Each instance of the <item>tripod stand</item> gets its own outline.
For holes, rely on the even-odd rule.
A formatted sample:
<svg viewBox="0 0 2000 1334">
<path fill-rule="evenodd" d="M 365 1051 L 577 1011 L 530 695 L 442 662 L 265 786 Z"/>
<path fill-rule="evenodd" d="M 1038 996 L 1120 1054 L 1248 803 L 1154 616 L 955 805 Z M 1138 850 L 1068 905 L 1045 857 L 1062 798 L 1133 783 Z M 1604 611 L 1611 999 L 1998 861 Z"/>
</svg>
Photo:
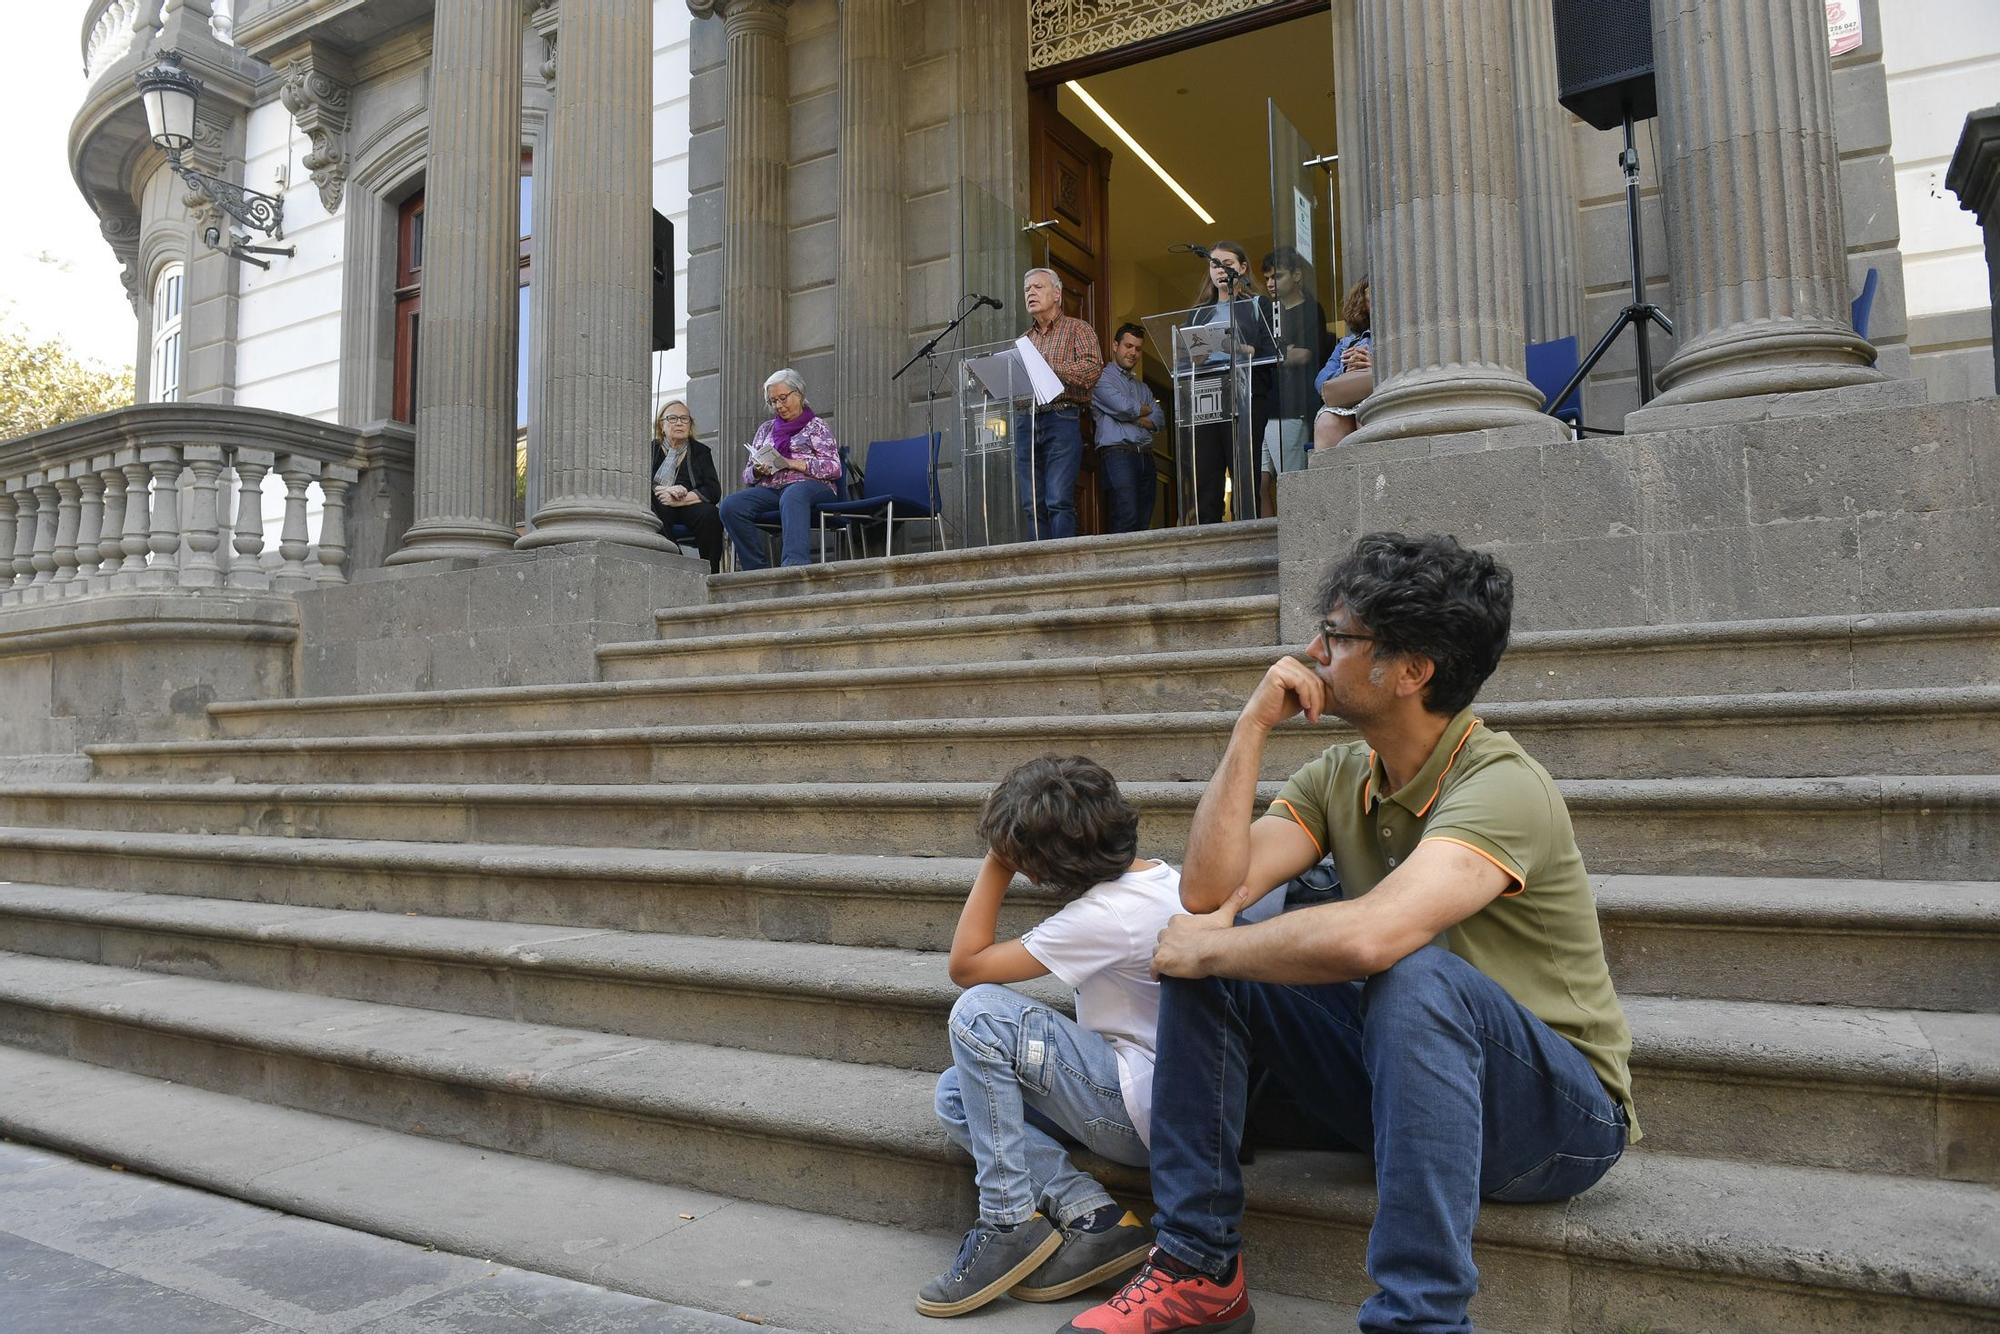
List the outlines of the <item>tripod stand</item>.
<svg viewBox="0 0 2000 1334">
<path fill-rule="evenodd" d="M 1635 328 L 1637 340 L 1637 370 L 1641 404 L 1654 397 L 1653 374 L 1649 341 L 1649 324 L 1657 324 L 1671 337 L 1675 327 L 1660 307 L 1646 301 L 1639 177 L 1639 160 L 1635 142 L 1633 112 L 1628 103 L 1623 116 L 1624 147 L 1619 159 L 1625 182 L 1631 287 L 1631 298 L 1565 386 L 1543 405 L 1544 413 L 1553 413 L 1558 405 L 1566 403 L 1627 326 Z"/>
</svg>

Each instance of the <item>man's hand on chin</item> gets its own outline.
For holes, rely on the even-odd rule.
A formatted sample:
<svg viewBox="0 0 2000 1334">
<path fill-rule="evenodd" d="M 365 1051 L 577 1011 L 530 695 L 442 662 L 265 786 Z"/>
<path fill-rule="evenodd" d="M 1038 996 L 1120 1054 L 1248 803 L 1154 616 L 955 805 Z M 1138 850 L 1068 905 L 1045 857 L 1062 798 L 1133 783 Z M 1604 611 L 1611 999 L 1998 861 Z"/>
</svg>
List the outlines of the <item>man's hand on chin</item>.
<svg viewBox="0 0 2000 1334">
<path fill-rule="evenodd" d="M 1248 886 L 1239 886 L 1219 909 L 1203 914 L 1174 916 L 1158 936 L 1151 971 L 1155 979 L 1168 976 L 1194 979 L 1211 976 L 1212 968 L 1208 951 L 1215 932 L 1234 926 L 1236 915 L 1251 901 Z"/>
</svg>

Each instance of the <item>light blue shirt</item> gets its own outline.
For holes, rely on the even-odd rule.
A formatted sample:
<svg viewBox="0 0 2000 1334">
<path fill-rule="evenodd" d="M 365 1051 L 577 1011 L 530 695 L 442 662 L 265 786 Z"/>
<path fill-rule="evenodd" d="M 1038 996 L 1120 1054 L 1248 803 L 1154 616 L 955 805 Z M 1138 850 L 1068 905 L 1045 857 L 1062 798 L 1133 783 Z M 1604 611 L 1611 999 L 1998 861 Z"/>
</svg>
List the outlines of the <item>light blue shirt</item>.
<svg viewBox="0 0 2000 1334">
<path fill-rule="evenodd" d="M 1091 403 L 1096 427 L 1095 441 L 1099 446 L 1150 445 L 1160 420 L 1155 397 L 1149 387 L 1113 362 L 1107 362 L 1093 390 Z M 1150 410 L 1154 424 L 1151 428 L 1138 423 L 1138 419 Z"/>
</svg>

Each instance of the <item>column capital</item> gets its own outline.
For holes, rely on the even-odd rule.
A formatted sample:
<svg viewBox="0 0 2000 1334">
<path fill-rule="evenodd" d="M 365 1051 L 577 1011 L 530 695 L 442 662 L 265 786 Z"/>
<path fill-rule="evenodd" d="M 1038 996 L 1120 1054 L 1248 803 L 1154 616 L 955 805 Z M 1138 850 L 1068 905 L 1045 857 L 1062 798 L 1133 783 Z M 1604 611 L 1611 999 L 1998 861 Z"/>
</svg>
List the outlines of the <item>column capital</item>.
<svg viewBox="0 0 2000 1334">
<path fill-rule="evenodd" d="M 1945 186 L 1960 198 L 1962 209 L 1973 212 L 1979 223 L 1987 225 L 2000 223 L 2000 104 L 1968 113 L 1946 175 Z"/>
<path fill-rule="evenodd" d="M 782 28 L 791 0 L 687 0 L 690 13 L 696 18 L 723 18 L 731 34 L 761 30 L 776 32 Z"/>
</svg>

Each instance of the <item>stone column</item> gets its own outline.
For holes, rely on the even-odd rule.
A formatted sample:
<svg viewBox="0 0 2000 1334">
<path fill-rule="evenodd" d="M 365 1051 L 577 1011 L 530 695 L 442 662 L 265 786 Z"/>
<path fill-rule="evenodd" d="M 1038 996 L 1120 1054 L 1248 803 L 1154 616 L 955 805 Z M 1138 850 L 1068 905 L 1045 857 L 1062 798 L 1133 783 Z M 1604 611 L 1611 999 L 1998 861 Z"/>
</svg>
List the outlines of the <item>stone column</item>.
<svg viewBox="0 0 2000 1334">
<path fill-rule="evenodd" d="M 1540 396 L 1525 378 L 1521 239 L 1513 113 L 1514 91 L 1508 8 L 1481 0 L 1404 0 L 1360 5 L 1361 67 L 1367 94 L 1366 202 L 1376 389 L 1360 408 L 1363 424 L 1349 442 L 1515 427 L 1559 438 L 1561 426 L 1539 413 Z"/>
<path fill-rule="evenodd" d="M 695 17 L 722 16 L 725 25 L 726 67 L 722 338 L 719 438 L 723 446 L 718 466 L 728 469 L 732 448 L 746 441 L 765 414 L 760 390 L 765 377 L 781 366 L 784 354 L 785 196 L 789 125 L 786 35 L 789 0 L 688 0 Z M 564 81 L 575 79 L 572 65 L 564 70 Z"/>
<path fill-rule="evenodd" d="M 1552 16 L 1548 0 L 1509 0 L 1513 66 L 1516 84 L 1515 123 L 1525 277 L 1524 328 L 1526 342 L 1533 344 L 1568 336 L 1581 336 L 1584 317 L 1577 234 L 1577 198 L 1572 156 L 1572 116 L 1559 103 Z"/>
<path fill-rule="evenodd" d="M 556 164 L 547 214 L 551 233 L 540 242 L 538 296 L 548 307 L 542 386 L 543 448 L 537 461 L 540 504 L 520 548 L 602 539 L 669 550 L 648 507 L 649 375 L 651 312 L 651 0 L 563 0 L 560 23 L 560 63 L 548 140 Z"/>
<path fill-rule="evenodd" d="M 903 258 L 899 161 L 902 139 L 899 114 L 901 73 L 897 42 L 899 5 L 895 0 L 847 0 L 841 11 L 842 51 L 838 300 L 839 430 L 851 447 L 902 434 L 901 385 L 892 386 L 889 379 L 904 359 Z"/>
<path fill-rule="evenodd" d="M 434 13 L 430 141 L 426 169 L 426 241 L 422 353 L 418 376 L 415 518 L 391 564 L 488 554 L 512 548 L 518 337 L 519 168 L 523 46 L 522 6 L 485 0 L 438 0 Z"/>
<path fill-rule="evenodd" d="M 1366 235 L 1365 149 L 1366 141 L 1366 106 L 1360 62 L 1358 0 L 1333 0 L 1332 15 L 1334 90 L 1336 116 L 1337 188 L 1336 216 L 1341 264 L 1333 297 L 1337 307 L 1350 287 L 1369 275 Z"/>
<path fill-rule="evenodd" d="M 1872 366 L 1873 348 L 1851 328 L 1842 205 L 1824 7 L 1820 0 L 1654 0 L 1654 36 L 1659 108 L 1660 167 L 1678 348 L 1658 377 L 1663 391 L 1646 411 L 1683 404 L 1850 386 L 1887 378 Z"/>
</svg>

